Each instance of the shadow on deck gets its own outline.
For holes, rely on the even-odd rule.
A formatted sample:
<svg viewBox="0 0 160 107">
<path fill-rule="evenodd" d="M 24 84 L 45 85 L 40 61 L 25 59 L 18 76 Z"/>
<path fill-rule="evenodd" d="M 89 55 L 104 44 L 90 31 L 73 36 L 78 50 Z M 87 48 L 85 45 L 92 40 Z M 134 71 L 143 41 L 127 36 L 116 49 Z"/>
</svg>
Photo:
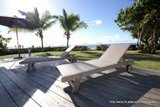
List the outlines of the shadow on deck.
<svg viewBox="0 0 160 107">
<path fill-rule="evenodd" d="M 12 106 L 13 107 L 30 106 L 34 107 L 35 106 L 51 107 L 60 106 L 69 106 L 67 107 L 76 106 L 86 107 L 89 106 L 93 107 L 104 106 L 109 107 L 138 106 L 154 106 L 158 107 L 160 104 L 160 76 L 148 74 L 143 72 L 136 71 L 131 74 L 127 73 L 124 68 L 114 69 L 100 73 L 94 74 L 86 78 L 84 82 L 81 83 L 80 89 L 77 93 L 73 94 L 69 93 L 69 94 L 64 92 L 63 89 L 68 86 L 68 83 L 62 83 L 60 73 L 52 66 L 46 65 L 46 63 L 36 64 L 36 72 L 29 72 L 29 73 L 25 71 L 26 67 L 16 64 L 9 70 L 2 67 L 0 69 L 0 103 L 0 107 L 8 107 Z"/>
</svg>

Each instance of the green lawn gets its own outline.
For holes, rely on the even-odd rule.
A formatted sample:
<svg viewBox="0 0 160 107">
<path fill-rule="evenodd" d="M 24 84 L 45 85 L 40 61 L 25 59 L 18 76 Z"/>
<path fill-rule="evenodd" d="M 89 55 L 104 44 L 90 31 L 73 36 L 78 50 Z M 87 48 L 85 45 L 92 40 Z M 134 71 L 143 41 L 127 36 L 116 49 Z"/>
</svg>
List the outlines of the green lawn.
<svg viewBox="0 0 160 107">
<path fill-rule="evenodd" d="M 139 53 L 137 52 L 139 51 L 128 51 L 126 55 L 125 56 L 126 59 L 133 60 L 134 62 L 133 66 L 139 68 L 144 68 L 156 70 L 160 71 L 160 54 L 154 55 Z M 95 59 L 101 56 L 103 52 L 101 51 L 86 51 L 82 52 L 78 51 L 72 51 L 71 54 L 75 54 L 77 56 L 78 60 L 84 60 L 82 61 L 93 59 Z M 32 55 L 39 56 L 45 56 L 58 55 L 62 53 L 63 52 L 52 51 L 50 52 L 44 52 L 32 53 Z M 0 56 L 0 58 L 5 58 L 14 57 L 18 55 L 16 54 L 12 55 Z M 26 54 L 22 54 L 22 56 L 24 55 L 28 55 Z"/>
<path fill-rule="evenodd" d="M 137 52 L 139 51 L 131 51 L 127 52 L 127 53 L 125 57 L 128 59 L 130 59 L 134 61 L 135 62 L 133 66 L 135 67 L 142 68 L 152 69 L 160 71 L 160 54 L 155 55 L 140 53 Z"/>
</svg>

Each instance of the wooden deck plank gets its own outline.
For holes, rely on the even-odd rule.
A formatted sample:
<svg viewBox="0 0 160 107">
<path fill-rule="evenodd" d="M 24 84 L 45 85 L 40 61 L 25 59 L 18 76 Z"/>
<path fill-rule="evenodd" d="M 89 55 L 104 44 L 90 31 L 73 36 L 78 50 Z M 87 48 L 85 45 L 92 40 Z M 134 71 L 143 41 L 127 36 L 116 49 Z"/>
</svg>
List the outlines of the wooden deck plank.
<svg viewBox="0 0 160 107">
<path fill-rule="evenodd" d="M 0 102 L 0 107 L 17 107 L 17 106 L 13 100 L 8 94 L 6 90 L 4 88 L 0 80 L 0 100 L 1 104 Z M 1 72 L 1 71 L 0 70 L 0 72 Z"/>
<path fill-rule="evenodd" d="M 56 80 L 52 80 L 49 84 L 49 82 L 44 80 L 45 79 L 39 78 L 38 78 L 36 74 L 38 73 L 36 72 L 34 73 L 33 71 L 32 73 L 28 73 L 22 74 L 20 73 L 16 74 L 20 77 L 25 79 L 26 77 L 32 84 L 35 83 L 39 85 L 39 86 L 45 88 L 47 91 L 47 93 L 45 93 L 53 98 L 55 98 L 56 101 L 62 105 L 69 106 L 74 106 L 74 105 L 73 103 L 68 101 L 69 100 L 64 99 L 67 94 L 64 92 L 62 92 L 63 90 L 54 85 L 54 81 Z M 16 72 L 20 72 L 22 71 L 18 71 Z M 46 76 L 44 75 L 43 75 L 44 77 Z M 57 94 L 58 92 L 58 96 Z"/>
<path fill-rule="evenodd" d="M 72 95 L 69 95 L 63 91 L 63 88 L 67 86 L 68 86 L 68 85 L 59 81 L 55 81 L 55 80 L 56 79 L 51 78 L 47 80 L 46 80 L 48 77 L 47 78 L 45 74 L 42 75 L 38 73 L 40 72 L 33 72 L 32 75 L 33 73 L 32 77 L 28 77 L 28 78 L 33 80 L 34 82 L 34 78 L 41 78 L 39 79 L 43 80 L 47 82 L 45 84 L 41 84 L 40 82 L 37 82 L 45 87 L 51 86 L 50 87 L 49 91 L 50 90 L 55 93 L 59 93 L 57 94 L 62 97 L 62 98 L 67 100 L 75 104 L 80 106 L 84 105 L 88 105 L 84 103 L 84 99 L 85 101 L 84 97 L 82 100 L 79 96 L 74 95 L 70 96 Z M 92 103 L 90 102 L 87 104 L 89 105 Z M 53 85 L 53 79 L 55 82 L 54 83 Z M 18 72 L 20 72 L 19 70 Z M 56 82 L 56 86 L 55 84 Z M 48 81 L 49 80 L 51 81 Z"/>
<path fill-rule="evenodd" d="M 100 79 L 97 78 L 96 80 L 99 81 L 104 81 L 104 83 L 107 82 L 107 83 L 115 85 L 118 89 L 119 87 L 127 91 L 132 91 L 130 92 L 138 95 L 140 95 L 144 94 L 144 92 L 148 92 L 144 95 L 146 97 L 151 99 L 160 100 L 160 95 L 159 95 L 152 93 L 149 92 L 147 91 L 151 91 L 149 90 L 154 86 L 147 88 L 144 89 L 146 90 L 138 90 L 136 89 L 136 92 L 132 85 L 125 84 L 121 82 L 120 82 L 117 80 L 111 80 L 107 78 L 107 79 L 104 77 L 100 77 Z M 137 88 L 139 86 L 135 87 L 137 86 L 134 87 Z"/>
<path fill-rule="evenodd" d="M 105 99 L 105 95 L 104 97 L 103 95 L 98 93 L 98 90 L 94 89 L 96 88 L 92 88 L 86 87 L 88 88 L 81 88 L 81 89 L 78 93 L 82 95 L 87 98 L 87 99 L 93 101 L 91 102 L 96 102 L 98 104 L 102 106 L 109 107 L 113 106 L 114 107 L 118 107 L 116 106 L 121 107 L 123 106 L 123 103 L 122 105 L 120 104 L 116 104 L 112 105 L 112 104 L 108 102 L 111 101 L 106 98 Z"/>
<path fill-rule="evenodd" d="M 79 106 L 84 105 L 84 102 L 87 102 L 89 106 L 90 105 L 92 104 L 93 105 L 99 106 L 96 104 L 93 103 L 95 102 L 92 102 L 86 99 L 87 100 L 83 100 L 85 99 L 85 96 L 82 101 L 81 99 L 80 101 L 80 97 L 78 97 L 82 95 L 76 96 L 78 95 L 73 95 L 71 100 L 73 100 L 74 98 L 74 104 L 75 102 L 76 101 L 77 102 Z M 49 82 L 52 82 L 53 80 L 53 78 L 51 78 L 47 80 L 46 79 L 46 74 L 44 74 L 45 70 L 43 73 L 41 72 L 34 73 L 36 74 L 34 75 L 41 77 L 41 79 L 43 79 Z M 67 95 L 62 94 L 62 92 L 58 91 L 57 88 L 56 88 L 52 86 L 51 87 L 50 89 L 54 91 L 59 94 L 65 98 L 66 98 L 69 100 L 71 99 L 65 96 Z M 57 87 L 58 86 L 62 88 L 60 89 L 61 91 L 64 87 L 68 86 L 68 85 L 59 81 L 55 81 L 54 85 L 56 82 Z M 47 74 L 47 78 L 50 78 L 48 76 Z M 75 98 L 78 99 L 76 100 L 75 101 Z M 40 74 L 42 73 L 43 75 Z M 69 96 L 70 97 L 72 94 Z M 81 103 L 79 102 L 81 101 Z M 87 105 L 86 103 L 85 105 Z M 51 81 L 48 81 L 49 80 Z"/>
<path fill-rule="evenodd" d="M 122 77 L 127 79 L 130 80 L 143 84 L 145 86 L 146 84 L 146 86 L 150 85 L 154 85 L 155 86 L 160 87 L 160 85 L 158 84 L 160 80 L 159 76 L 160 78 L 160 76 L 153 75 L 147 74 L 143 73 L 145 74 L 134 72 L 133 70 L 133 73 L 129 74 L 131 73 L 124 72 L 118 73 L 120 74 L 116 76 L 120 76 L 122 79 Z M 123 68 L 122 68 L 118 70 L 123 70 Z"/>
<path fill-rule="evenodd" d="M 86 84 L 86 87 L 91 85 L 92 86 L 93 86 L 103 89 L 103 91 L 106 91 L 116 95 L 117 96 L 125 97 L 126 99 L 127 100 L 132 101 L 136 101 L 140 99 L 142 101 L 144 101 L 152 102 L 156 101 L 156 103 L 149 104 L 152 105 L 157 106 L 159 105 L 159 103 L 158 99 L 154 100 L 156 99 L 153 99 L 145 97 L 144 96 L 147 92 L 137 94 L 137 90 L 133 90 L 126 86 L 126 87 L 119 86 L 121 85 L 119 84 L 115 81 L 116 82 L 107 82 L 107 80 L 99 80 L 101 81 L 94 79 L 90 80 L 86 82 L 83 83 Z M 148 104 L 147 102 L 146 103 Z"/>
<path fill-rule="evenodd" d="M 89 101 L 91 100 L 85 99 L 87 98 L 83 96 L 78 93 L 74 94 L 69 93 L 69 95 L 71 98 L 73 103 L 75 103 L 76 102 L 79 107 L 90 107 L 88 106 L 93 107 L 98 107 L 101 105 L 99 105 L 94 102 Z"/>
<path fill-rule="evenodd" d="M 150 95 L 149 93 L 148 98 Z M 160 97 L 158 96 L 157 96 L 158 98 Z M 99 80 L 102 81 L 104 80 Z M 124 89 L 126 90 L 125 87 Z M 156 97 L 155 99 L 157 99 Z M 108 78 L 108 75 L 107 76 Z M 111 80 L 111 82 L 112 82 L 112 81 Z M 114 84 L 115 84 L 115 83 L 114 82 Z M 125 86 L 126 86 L 126 85 L 125 84 Z M 140 95 L 141 95 L 141 94 L 140 93 Z M 141 103 L 141 105 L 142 105 L 142 104 Z M 145 105 L 145 104 L 144 103 L 144 105 Z"/>
<path fill-rule="evenodd" d="M 64 95 L 64 92 L 62 93 L 57 90 L 56 89 L 51 87 L 51 89 L 55 91 L 55 92 L 59 94 L 65 98 L 73 102 L 74 103 L 75 103 L 79 106 L 83 107 L 84 106 L 88 106 L 97 107 L 101 105 L 97 104 L 94 102 L 90 100 L 86 99 L 87 98 L 83 96 L 78 93 L 74 94 Z M 51 74 L 50 76 L 51 72 L 46 73 L 44 70 L 37 70 L 40 71 L 36 74 L 39 75 L 41 78 L 46 79 L 46 78 L 45 76 L 47 76 L 48 80 L 45 81 L 48 81 L 49 80 L 50 83 L 52 80 L 56 80 L 54 83 L 54 85 L 55 85 L 61 88 L 61 90 L 68 86 L 68 84 L 66 83 L 62 83 L 60 79 L 61 78 L 56 79 L 56 76 L 60 73 L 55 73 L 57 72 L 55 69 L 54 74 L 52 71 L 52 76 Z M 46 74 L 43 73 L 45 72 Z M 44 77 L 43 75 L 45 75 Z"/>
<path fill-rule="evenodd" d="M 41 80 L 45 80 L 47 82 L 53 83 L 54 80 L 54 85 L 56 85 L 56 86 L 61 88 L 62 89 L 67 86 L 69 85 L 65 83 L 62 83 L 60 79 L 61 78 L 60 75 L 57 74 L 57 71 L 53 70 L 55 71 L 51 70 L 50 69 L 48 73 L 48 69 L 47 71 L 45 70 L 36 70 L 35 74 L 33 71 L 32 74 L 32 75 L 37 77 L 41 79 Z M 22 71 L 24 72 L 20 71 L 25 69 L 17 70 L 16 68 L 16 72 L 21 73 L 23 75 L 24 74 L 25 76 L 26 72 Z M 52 75 L 51 73 L 52 71 Z"/>
<path fill-rule="evenodd" d="M 98 103 L 97 104 L 102 106 L 104 106 L 104 104 L 108 101 L 105 99 L 102 100 L 102 98 L 101 98 L 102 96 L 99 97 L 99 98 L 95 99 L 96 97 L 93 97 L 93 93 L 90 93 L 88 92 L 88 95 L 85 95 L 84 98 L 86 98 L 86 96 L 89 96 L 87 97 L 88 100 L 92 101 L 92 102 L 95 102 L 98 101 Z M 58 83 L 58 80 L 55 82 L 58 83 L 57 85 L 59 86 L 62 86 L 61 88 L 65 88 L 66 86 L 69 86 L 67 84 L 62 86 L 62 83 L 60 82 Z M 42 76 L 44 76 L 40 74 L 40 72 L 38 72 L 38 76 L 39 74 Z M 94 99 L 95 101 L 93 101 L 91 100 L 91 98 Z M 85 93 L 81 90 L 81 93 Z M 45 77 L 42 77 L 43 79 L 45 79 Z M 105 101 L 102 103 L 102 101 Z M 117 106 L 117 104 L 114 105 Z M 51 75 L 53 77 L 53 75 Z M 47 75 L 50 76 L 50 75 Z M 81 94 L 84 95 L 84 94 Z M 96 100 L 99 99 L 99 100 Z M 109 103 L 108 104 L 109 105 Z M 42 72 L 41 72 L 42 73 Z M 54 83 L 55 84 L 55 83 Z M 64 84 L 64 83 L 63 83 Z M 90 103 L 91 103 L 91 102 Z M 102 105 L 103 104 L 103 105 Z M 119 105 L 119 104 L 118 105 Z"/>
<path fill-rule="evenodd" d="M 18 87 L 17 88 L 16 84 L 11 81 L 11 80 L 3 73 L 7 71 L 6 70 L 5 68 L 1 68 L 0 76 L 1 80 L 0 80 L 1 82 L 4 86 L 9 94 L 12 98 L 18 107 L 19 106 L 24 106 L 25 104 L 30 105 L 32 105 L 34 107 L 39 107 L 39 105 L 35 102 L 22 90 Z"/>
<path fill-rule="evenodd" d="M 136 81 L 136 77 L 134 75 L 135 80 L 131 80 L 133 79 L 128 77 L 132 77 L 131 75 L 133 74 L 128 74 L 130 75 L 125 77 L 122 74 L 121 76 L 122 72 L 120 72 L 120 73 L 115 72 L 111 73 L 106 72 L 104 73 L 94 74 L 94 76 L 90 77 L 93 78 L 94 78 L 95 75 L 95 78 L 100 76 L 98 75 L 102 75 L 104 76 L 98 79 L 99 78 L 97 78 L 100 82 L 102 80 L 103 82 L 103 78 L 108 78 L 105 80 L 113 81 L 117 81 L 117 83 L 122 83 L 122 85 L 126 85 L 131 86 L 129 87 L 136 89 L 134 90 L 146 91 L 146 89 L 148 89 L 153 88 L 149 91 L 151 91 L 151 93 L 156 94 L 160 94 L 159 92 L 160 90 L 160 85 L 159 85 L 157 80 L 157 83 L 152 84 L 149 85 L 148 82 L 142 79 L 141 81 L 143 81 L 143 83 L 140 83 L 138 82 L 139 80 Z M 129 73 L 125 72 L 122 73 L 125 73 L 126 75 Z M 150 80 L 151 82 L 154 78 L 154 77 Z M 156 88 L 158 89 L 154 88 L 152 87 L 158 87 Z M 156 86 L 154 85 L 156 84 Z"/>
<path fill-rule="evenodd" d="M 94 87 L 92 87 L 88 86 L 90 87 L 85 88 L 87 87 L 84 88 L 80 91 L 78 92 L 84 95 L 86 97 L 87 95 L 88 99 L 95 101 L 95 99 L 96 101 L 95 96 L 97 99 L 97 96 L 101 96 L 102 99 L 102 96 L 105 100 L 106 101 L 103 106 L 108 107 L 125 107 L 125 106 L 129 107 L 134 105 L 134 103 L 127 103 L 124 101 L 131 101 L 123 97 L 115 95 L 111 93 L 100 90 Z M 146 107 L 151 107 L 151 106 L 141 103 L 136 104 L 137 106 L 140 105 L 143 107 L 143 106 Z M 100 100 L 99 97 L 98 100 Z M 93 95 L 94 97 L 92 97 Z"/>
<path fill-rule="evenodd" d="M 139 84 L 131 82 L 128 80 L 124 80 L 126 79 L 121 78 L 121 76 L 115 76 L 117 77 L 113 76 L 110 76 L 109 79 L 111 81 L 117 81 L 117 82 L 122 84 L 123 85 L 127 85 L 133 89 L 143 91 L 145 91 L 149 88 L 151 88 L 149 91 L 151 92 L 149 93 L 156 94 L 160 95 L 159 90 L 160 92 L 160 89 L 152 88 L 151 87 L 146 85 L 141 84 L 137 83 Z M 153 85 L 152 84 L 152 86 L 153 86 Z"/>
<path fill-rule="evenodd" d="M 140 80 L 136 79 L 136 80 L 131 79 L 133 78 L 129 78 L 132 74 L 129 74 L 130 76 L 128 77 L 124 77 L 117 73 L 116 75 L 108 74 L 107 74 L 102 77 L 107 78 L 107 80 L 112 81 L 117 81 L 117 83 L 120 83 L 122 85 L 127 85 L 127 86 L 132 88 L 133 89 L 141 91 L 145 91 L 149 89 L 151 89 L 148 91 L 152 94 L 154 94 L 158 95 L 156 94 L 160 95 L 160 86 L 158 82 L 153 84 L 152 82 L 152 84 L 148 84 L 148 81 L 145 80 L 141 79 L 142 82 L 143 81 L 143 83 L 141 82 L 142 83 L 137 82 L 140 81 Z M 151 81 L 152 81 L 154 78 L 155 80 L 154 75 L 151 80 L 148 80 Z M 125 73 L 127 76 L 128 74 L 128 73 Z M 134 78 L 136 78 L 135 76 Z"/>
<path fill-rule="evenodd" d="M 15 65 L 18 61 L 19 60 L 13 59 L 5 59 L 4 61 L 0 63 L 0 67 L 4 67 L 8 69 L 9 69 Z"/>
<path fill-rule="evenodd" d="M 148 85 L 147 83 L 147 85 L 141 84 L 141 87 L 140 88 L 143 88 L 146 90 L 146 88 L 150 88 Z M 112 76 L 108 75 L 110 76 L 106 75 L 107 78 L 111 78 L 109 77 L 113 78 L 117 78 L 117 76 Z M 155 89 L 152 88 L 151 92 L 152 90 L 154 93 L 154 89 L 156 94 L 159 93 L 160 93 L 160 92 Z M 140 87 L 138 85 L 136 88 L 138 88 Z M 153 84 L 149 85 L 152 86 L 153 86 Z M 120 81 L 123 82 L 125 80 Z M 135 86 L 137 84 L 132 85 Z M 52 75 L 51 77 L 53 77 Z M 144 91 L 143 89 L 142 91 Z M 49 76 L 50 76 L 50 75 L 49 74 Z M 118 77 L 119 77 L 119 76 L 118 75 Z M 122 79 L 122 78 L 121 77 L 121 79 Z M 153 80 L 153 79 L 152 78 L 152 80 Z M 118 80 L 118 82 L 119 82 L 119 81 Z M 156 85 L 157 85 L 157 84 L 156 83 Z M 138 89 L 136 89 L 136 90 L 137 90 Z M 159 90 L 160 90 L 160 89 L 159 88 Z M 140 91 L 141 91 L 141 90 L 140 89 Z"/>
<path fill-rule="evenodd" d="M 38 74 L 37 73 L 35 74 L 41 76 L 44 80 L 46 77 L 45 78 L 46 75 L 45 74 L 41 75 L 39 71 Z M 99 103 L 102 104 L 104 103 Z M 58 85 L 60 85 L 59 83 Z M 96 99 L 95 101 L 97 101 Z M 115 106 L 117 106 L 116 104 Z M 41 71 L 41 73 L 42 73 L 42 72 Z M 46 73 L 46 72 L 45 71 L 45 73 Z M 44 77 L 44 75 L 45 75 L 45 76 Z M 62 88 L 63 88 L 63 87 L 62 86 Z M 58 93 L 58 92 L 57 91 L 57 93 Z M 94 97 L 93 96 L 93 98 L 94 98 Z M 105 100 L 106 100 L 106 99 L 105 98 Z M 114 100 L 115 100 L 115 99 L 114 98 Z M 108 105 L 109 105 L 109 104 L 108 103 Z M 141 103 L 141 105 L 142 105 L 142 104 Z"/>
<path fill-rule="evenodd" d="M 97 91 L 96 90 L 97 94 L 99 90 L 99 94 L 100 93 L 105 96 L 112 101 L 139 101 L 139 99 L 137 98 L 140 98 L 136 95 L 128 95 L 125 91 L 118 88 L 112 87 L 102 86 L 102 84 L 98 85 L 98 84 L 93 82 L 93 83 L 88 82 L 90 83 L 85 82 L 84 85 L 84 87 L 89 87 L 87 88 L 91 87 L 96 89 Z M 144 98 L 143 97 L 142 102 L 143 100 L 147 101 L 149 100 Z M 150 106 L 148 104 L 144 104 L 142 105 L 147 105 Z M 131 105 L 129 104 L 124 104 L 127 105 Z M 111 85 L 110 83 L 109 85 Z M 117 91 L 118 90 L 120 91 Z"/>
<path fill-rule="evenodd" d="M 145 85 L 149 85 L 147 84 L 152 85 L 159 87 L 160 87 L 160 85 L 158 84 L 160 80 L 159 76 L 151 75 L 147 74 L 149 75 L 145 74 L 143 76 L 141 72 L 141 74 L 134 72 L 130 74 L 126 72 L 125 71 L 122 75 L 121 73 L 121 76 L 132 80 L 135 81 L 136 81 Z M 131 75 L 133 76 L 130 76 Z"/>
<path fill-rule="evenodd" d="M 152 82 L 152 84 L 149 84 L 150 81 L 152 81 L 153 79 L 150 80 L 148 82 L 146 80 L 136 80 L 141 82 L 142 81 L 143 83 L 140 83 L 140 88 L 144 88 L 145 89 L 151 86 L 155 86 L 156 85 L 158 88 L 160 88 L 160 85 L 158 84 L 159 83 L 158 81 L 155 83 Z M 108 76 L 108 75 L 106 75 L 107 76 L 107 78 L 111 78 L 112 79 L 112 78 L 115 78 L 116 79 L 117 77 L 119 78 L 122 79 L 122 83 L 123 81 L 125 82 L 127 82 L 127 80 L 126 81 L 124 81 L 124 78 L 123 79 L 121 75 L 117 75 L 118 73 L 116 73 L 116 75 L 110 75 Z M 54 78 L 54 76 L 55 74 L 52 73 L 52 74 L 48 74 L 50 77 Z M 153 91 L 154 92 L 154 90 L 155 90 L 155 93 L 157 94 L 157 92 L 159 92 L 160 89 L 157 90 L 156 92 L 156 89 L 152 89 L 151 91 Z M 129 80 L 128 83 L 132 83 Z M 136 86 L 136 84 L 133 84 L 133 86 Z M 138 88 L 139 86 L 135 88 Z M 143 81 L 145 81 L 145 83 Z M 158 93 L 159 95 L 160 93 Z M 41 70 L 40 70 L 41 71 Z M 46 73 L 46 72 L 45 73 Z M 53 74 L 53 75 L 52 74 Z M 59 78 L 60 79 L 60 78 Z M 136 79 L 136 78 L 135 78 Z M 118 81 L 119 82 L 119 81 Z"/>
<path fill-rule="evenodd" d="M 51 61 L 48 65 L 47 63 L 36 64 L 36 68 L 35 72 L 27 73 L 25 72 L 26 66 L 22 66 L 20 65 L 16 62 L 12 68 L 15 75 L 19 78 L 24 81 L 32 87 L 34 87 L 43 93 L 50 99 L 52 99 L 51 103 L 58 103 L 53 106 L 68 106 L 66 105 L 75 106 L 85 107 L 89 106 L 96 107 L 100 106 L 113 107 L 121 106 L 134 107 L 151 107 L 149 106 L 159 107 L 160 103 L 159 104 L 160 94 L 160 87 L 159 83 L 160 81 L 159 76 L 155 75 L 153 75 L 141 72 L 135 72 L 132 74 L 125 73 L 123 68 L 117 69 L 119 70 L 115 72 L 111 71 L 111 72 L 106 71 L 98 74 L 94 74 L 89 77 L 89 80 L 85 81 L 81 84 L 80 90 L 77 93 L 73 94 L 64 93 L 63 88 L 68 87 L 68 83 L 62 83 L 60 74 L 56 69 L 51 66 L 52 62 Z M 142 101 L 138 103 L 110 103 L 110 101 Z M 148 104 L 147 100 L 151 102 L 151 104 Z M 6 66 L 12 65 L 10 64 L 6 64 Z M 15 83 L 18 80 L 14 80 Z M 20 86 L 20 83 L 16 85 Z M 38 99 L 36 100 L 33 98 L 36 102 Z M 142 102 L 145 101 L 147 102 Z"/>
<path fill-rule="evenodd" d="M 43 92 L 45 89 L 42 87 L 37 86 L 39 85 L 35 86 L 37 85 L 31 83 L 27 80 L 25 80 L 21 78 L 16 75 L 13 75 L 15 74 L 8 72 L 10 71 L 5 71 L 7 72 L 3 72 L 15 83 L 24 91 L 41 106 L 47 107 L 51 107 L 55 105 L 54 102 L 54 100 L 52 101 L 49 100 L 53 99 L 48 96 Z M 41 91 L 42 89 L 43 91 Z"/>
<path fill-rule="evenodd" d="M 160 99 L 159 98 L 156 98 L 156 95 L 158 97 L 160 96 L 160 89 L 159 89 L 155 87 L 153 86 L 155 85 L 151 85 L 145 86 L 143 85 L 138 83 L 134 83 L 134 84 L 130 82 L 128 82 L 124 80 L 118 79 L 120 78 L 114 78 L 114 77 L 108 81 L 116 81 L 122 85 L 120 86 L 127 86 L 134 90 L 136 90 L 142 92 L 147 92 L 148 91 L 148 93 L 146 93 L 146 95 L 154 97 L 152 96 L 155 96 L 155 100 L 156 99 Z"/>
<path fill-rule="evenodd" d="M 113 73 L 103 72 L 100 74 L 107 74 L 104 76 L 108 76 L 108 78 L 112 78 L 114 77 L 118 78 L 117 77 L 122 79 L 123 80 L 127 80 L 125 81 L 129 80 L 127 81 L 131 82 L 133 81 L 138 82 L 143 84 L 141 85 L 148 86 L 148 84 L 150 85 L 154 85 L 155 86 L 160 87 L 160 85 L 158 84 L 160 80 L 159 77 L 160 76 L 148 75 L 150 74 L 146 75 L 147 74 L 142 75 L 142 73 L 140 74 L 136 73 L 138 72 L 129 73 L 125 72 L 125 69 L 123 68 L 118 68 L 117 70 L 119 71 L 114 71 Z"/>
<path fill-rule="evenodd" d="M 130 106 L 133 107 L 152 107 L 154 106 L 150 106 L 143 103 L 136 103 Z"/>
</svg>

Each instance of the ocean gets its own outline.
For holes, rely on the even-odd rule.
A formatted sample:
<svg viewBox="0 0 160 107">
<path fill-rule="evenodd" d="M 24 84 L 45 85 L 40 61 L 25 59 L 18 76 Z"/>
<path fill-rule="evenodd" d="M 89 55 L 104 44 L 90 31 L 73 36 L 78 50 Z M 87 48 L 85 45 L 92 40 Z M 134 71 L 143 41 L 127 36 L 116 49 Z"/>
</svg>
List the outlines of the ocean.
<svg viewBox="0 0 160 107">
<path fill-rule="evenodd" d="M 90 44 L 86 46 L 91 49 L 96 49 L 97 45 L 98 44 Z"/>
</svg>

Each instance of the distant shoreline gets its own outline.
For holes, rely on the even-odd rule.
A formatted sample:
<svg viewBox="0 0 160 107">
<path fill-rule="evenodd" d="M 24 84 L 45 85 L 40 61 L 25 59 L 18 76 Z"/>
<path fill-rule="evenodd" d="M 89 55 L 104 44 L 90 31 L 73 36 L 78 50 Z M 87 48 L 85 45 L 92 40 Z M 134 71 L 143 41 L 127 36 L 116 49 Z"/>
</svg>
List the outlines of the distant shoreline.
<svg viewBox="0 0 160 107">
<path fill-rule="evenodd" d="M 100 44 L 88 44 L 76 45 L 79 46 L 86 46 L 91 49 L 97 49 L 95 48 L 99 45 L 104 45 L 117 44 L 115 43 L 102 44 L 104 43 Z M 47 47 L 45 48 L 50 47 L 67 47 L 64 45 L 61 45 L 57 46 L 44 46 L 44 48 Z M 8 49 L 17 49 L 14 47 L 8 47 Z M 136 45 L 136 43 L 129 43 L 132 45 Z M 42 48 L 39 46 L 35 46 L 35 48 Z M 31 47 L 23 47 L 26 48 L 33 48 Z"/>
</svg>

